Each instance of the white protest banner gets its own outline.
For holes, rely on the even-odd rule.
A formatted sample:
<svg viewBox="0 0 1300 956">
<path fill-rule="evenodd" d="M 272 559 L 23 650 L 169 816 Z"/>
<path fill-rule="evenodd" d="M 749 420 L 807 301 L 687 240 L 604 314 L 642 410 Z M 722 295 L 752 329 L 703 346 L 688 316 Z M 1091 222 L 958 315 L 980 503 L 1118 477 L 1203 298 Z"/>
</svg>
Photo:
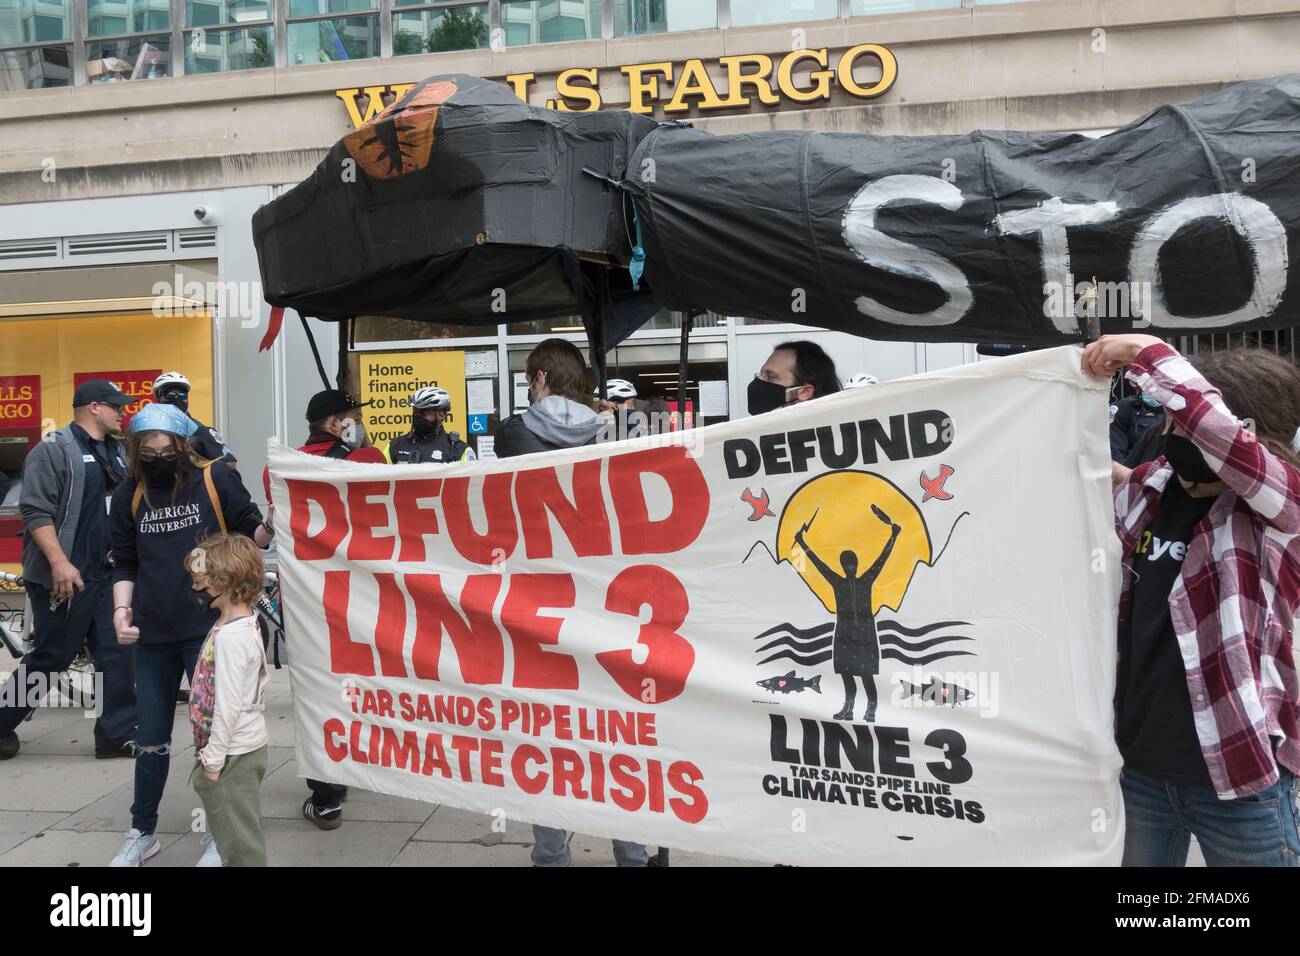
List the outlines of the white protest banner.
<svg viewBox="0 0 1300 956">
<path fill-rule="evenodd" d="M 730 856 L 800 864 L 1118 864 L 1123 826 L 1112 712 L 1120 555 L 1112 524 L 1105 387 L 1082 377 L 1077 348 L 1060 348 L 903 379 L 704 429 L 513 459 L 397 469 L 305 456 L 273 443 L 270 458 L 293 688 L 298 772 L 311 777 L 598 835 Z"/>
</svg>

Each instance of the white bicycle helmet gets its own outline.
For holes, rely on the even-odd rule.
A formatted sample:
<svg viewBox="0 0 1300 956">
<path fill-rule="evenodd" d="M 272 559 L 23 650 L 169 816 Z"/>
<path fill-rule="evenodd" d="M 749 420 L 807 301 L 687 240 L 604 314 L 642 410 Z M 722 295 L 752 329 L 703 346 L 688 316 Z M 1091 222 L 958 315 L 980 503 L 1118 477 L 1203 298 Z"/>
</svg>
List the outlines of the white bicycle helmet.
<svg viewBox="0 0 1300 956">
<path fill-rule="evenodd" d="M 858 373 L 843 381 L 844 388 L 849 389 L 878 384 L 879 380 L 874 376 L 867 373 Z"/>
<path fill-rule="evenodd" d="M 444 389 L 434 386 L 418 389 L 409 399 L 410 406 L 416 410 L 423 410 L 430 409 L 444 411 L 449 411 L 451 406 L 450 396 Z"/>
<path fill-rule="evenodd" d="M 155 379 L 152 386 L 152 390 L 155 395 L 167 386 L 182 386 L 187 390 L 191 389 L 191 384 L 188 378 L 183 374 L 177 371 L 165 371 Z"/>
<path fill-rule="evenodd" d="M 620 401 L 637 398 L 637 391 L 634 385 L 627 380 L 614 378 L 606 381 L 606 394 L 608 399 Z M 598 389 L 595 396 L 599 397 Z"/>
</svg>

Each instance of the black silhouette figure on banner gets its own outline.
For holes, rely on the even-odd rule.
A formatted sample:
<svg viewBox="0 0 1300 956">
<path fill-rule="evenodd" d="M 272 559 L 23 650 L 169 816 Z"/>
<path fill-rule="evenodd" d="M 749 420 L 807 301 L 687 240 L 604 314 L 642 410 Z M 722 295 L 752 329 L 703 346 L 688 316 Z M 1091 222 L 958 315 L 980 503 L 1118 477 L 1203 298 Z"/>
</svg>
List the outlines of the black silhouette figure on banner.
<svg viewBox="0 0 1300 956">
<path fill-rule="evenodd" d="M 836 574 L 806 543 L 804 535 L 811 525 L 811 519 L 795 534 L 795 541 L 831 587 L 835 595 L 836 617 L 832 647 L 834 671 L 842 676 L 845 689 L 845 705 L 833 718 L 839 720 L 851 720 L 856 698 L 855 678 L 861 679 L 869 703 L 863 720 L 873 723 L 877 707 L 877 693 L 875 678 L 880 668 L 880 651 L 872 608 L 872 590 L 893 549 L 902 528 L 873 503 L 872 511 L 881 522 L 891 527 L 891 534 L 881 553 L 867 570 L 858 575 L 858 555 L 852 550 L 844 550 L 839 557 L 844 575 Z"/>
</svg>

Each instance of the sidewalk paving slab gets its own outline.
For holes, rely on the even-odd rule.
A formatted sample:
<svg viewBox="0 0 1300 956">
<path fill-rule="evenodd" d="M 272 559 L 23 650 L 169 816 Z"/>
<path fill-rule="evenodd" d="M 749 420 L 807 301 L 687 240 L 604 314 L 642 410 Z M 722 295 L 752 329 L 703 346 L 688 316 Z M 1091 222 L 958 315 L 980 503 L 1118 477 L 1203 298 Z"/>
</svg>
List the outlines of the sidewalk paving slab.
<svg viewBox="0 0 1300 956">
<path fill-rule="evenodd" d="M 124 834 L 105 832 L 81 832 L 70 830 L 48 829 L 31 837 L 13 849 L 0 856 L 0 867 L 31 866 L 57 867 L 107 866 L 122 845 Z M 164 849 L 178 839 L 179 835 L 159 833 L 157 838 Z"/>
</svg>

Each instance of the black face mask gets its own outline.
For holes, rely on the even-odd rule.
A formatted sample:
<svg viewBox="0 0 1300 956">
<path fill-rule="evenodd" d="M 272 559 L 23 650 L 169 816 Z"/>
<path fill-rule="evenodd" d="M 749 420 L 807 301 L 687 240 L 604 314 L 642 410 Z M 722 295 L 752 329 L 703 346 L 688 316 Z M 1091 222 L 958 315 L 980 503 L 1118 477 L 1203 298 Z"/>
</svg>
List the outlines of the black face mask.
<svg viewBox="0 0 1300 956">
<path fill-rule="evenodd" d="M 191 589 L 191 598 L 194 604 L 201 614 L 205 615 L 211 610 L 211 606 L 217 597 L 206 590 L 195 590 Z"/>
<path fill-rule="evenodd" d="M 168 458 L 160 457 L 152 460 L 142 460 L 140 464 L 148 482 L 159 484 L 170 482 L 174 480 L 177 472 L 178 459 L 174 457 Z"/>
<path fill-rule="evenodd" d="M 412 420 L 415 434 L 420 437 L 427 437 L 435 435 L 442 429 L 440 424 L 429 420 L 419 415 L 415 415 Z"/>
<path fill-rule="evenodd" d="M 1172 431 L 1162 436 L 1162 451 L 1178 478 L 1191 483 L 1200 484 L 1216 482 L 1220 480 L 1219 476 L 1206 462 L 1201 452 L 1193 442 L 1184 436 L 1176 435 Z"/>
<path fill-rule="evenodd" d="M 788 388 L 778 384 L 755 378 L 749 383 L 747 391 L 747 400 L 748 410 L 751 415 L 762 414 L 785 406 Z"/>
</svg>

